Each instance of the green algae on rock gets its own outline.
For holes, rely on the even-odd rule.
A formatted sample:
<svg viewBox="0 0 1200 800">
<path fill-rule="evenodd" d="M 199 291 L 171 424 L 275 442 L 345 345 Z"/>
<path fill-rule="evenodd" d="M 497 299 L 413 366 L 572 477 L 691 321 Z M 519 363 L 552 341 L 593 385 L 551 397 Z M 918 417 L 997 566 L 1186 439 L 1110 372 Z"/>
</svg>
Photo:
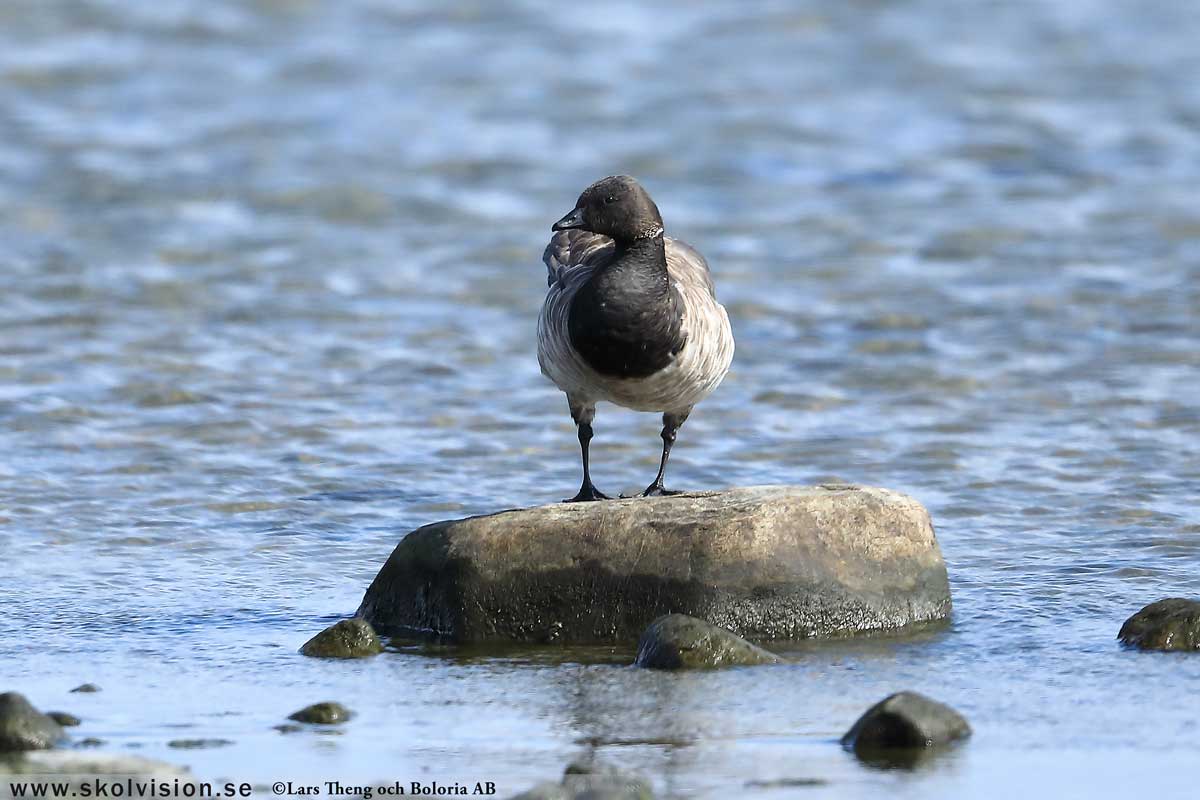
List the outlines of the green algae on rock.
<svg viewBox="0 0 1200 800">
<path fill-rule="evenodd" d="M 54 746 L 66 738 L 66 734 L 56 721 L 34 708 L 24 696 L 15 692 L 0 693 L 0 752 L 12 752 L 47 749 Z"/>
<path fill-rule="evenodd" d="M 357 613 L 382 633 L 432 636 L 457 641 L 609 642 L 635 640 L 652 621 L 666 613 L 686 613 L 755 640 L 793 639 L 900 627 L 949 617 L 951 602 L 946 570 L 927 510 L 910 497 L 882 488 L 840 486 L 760 486 L 659 497 L 544 506 L 429 524 L 403 537 L 368 589 Z"/>
<path fill-rule="evenodd" d="M 635 665 L 655 669 L 687 669 L 780 663 L 781 659 L 774 654 L 743 639 L 732 632 L 696 618 L 681 614 L 668 614 L 652 622 L 639 640 Z"/>
<path fill-rule="evenodd" d="M 1149 604 L 1128 619 L 1121 627 L 1118 637 L 1122 643 L 1144 650 L 1179 651 L 1191 651 L 1200 650 L 1200 601 L 1182 598 L 1168 598 Z"/>
<path fill-rule="evenodd" d="M 380 653 L 383 649 L 378 637 L 370 623 L 359 616 L 350 619 L 342 620 L 322 631 L 305 643 L 300 649 L 301 654 L 311 657 L 348 659 L 367 657 Z"/>
<path fill-rule="evenodd" d="M 347 721 L 354 715 L 351 711 L 339 703 L 335 702 L 320 702 L 308 706 L 292 714 L 287 718 L 300 722 L 316 724 L 339 724 Z"/>
</svg>

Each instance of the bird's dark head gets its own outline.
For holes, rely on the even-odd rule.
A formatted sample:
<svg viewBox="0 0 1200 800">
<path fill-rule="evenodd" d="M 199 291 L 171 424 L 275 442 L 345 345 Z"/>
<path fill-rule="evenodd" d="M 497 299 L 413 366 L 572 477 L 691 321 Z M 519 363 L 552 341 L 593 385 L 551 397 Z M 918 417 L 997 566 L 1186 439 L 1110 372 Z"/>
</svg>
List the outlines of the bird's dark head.
<svg viewBox="0 0 1200 800">
<path fill-rule="evenodd" d="M 552 230 L 581 229 L 611 237 L 619 242 L 628 242 L 638 239 L 657 237 L 663 233 L 663 222 L 657 207 L 646 191 L 634 178 L 627 176 L 611 176 L 603 179 L 588 187 L 580 196 L 574 209 L 553 225 Z"/>
</svg>

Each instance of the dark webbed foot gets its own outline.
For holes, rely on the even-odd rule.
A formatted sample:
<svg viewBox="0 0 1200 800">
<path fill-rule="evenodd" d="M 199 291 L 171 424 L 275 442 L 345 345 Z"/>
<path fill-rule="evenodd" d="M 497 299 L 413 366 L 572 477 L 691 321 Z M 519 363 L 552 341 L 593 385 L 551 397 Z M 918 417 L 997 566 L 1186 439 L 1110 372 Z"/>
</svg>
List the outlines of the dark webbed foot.
<svg viewBox="0 0 1200 800">
<path fill-rule="evenodd" d="M 683 490 L 673 490 L 667 489 L 660 483 L 656 482 L 645 489 L 639 496 L 644 497 L 672 496 L 682 494 Z"/>
<path fill-rule="evenodd" d="M 611 498 L 595 489 L 590 483 L 585 483 L 580 489 L 575 497 L 563 500 L 564 503 L 585 502 L 608 500 Z"/>
</svg>

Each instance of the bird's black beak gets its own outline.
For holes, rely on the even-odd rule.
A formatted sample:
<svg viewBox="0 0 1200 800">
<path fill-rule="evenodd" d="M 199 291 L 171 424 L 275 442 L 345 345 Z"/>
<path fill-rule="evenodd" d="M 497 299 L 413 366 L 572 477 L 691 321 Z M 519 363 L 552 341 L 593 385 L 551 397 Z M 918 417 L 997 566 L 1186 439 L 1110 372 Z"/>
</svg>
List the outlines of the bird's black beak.
<svg viewBox="0 0 1200 800">
<path fill-rule="evenodd" d="M 583 219 L 583 208 L 575 208 L 563 217 L 552 226 L 552 231 L 558 231 L 582 228 L 584 224 Z"/>
</svg>

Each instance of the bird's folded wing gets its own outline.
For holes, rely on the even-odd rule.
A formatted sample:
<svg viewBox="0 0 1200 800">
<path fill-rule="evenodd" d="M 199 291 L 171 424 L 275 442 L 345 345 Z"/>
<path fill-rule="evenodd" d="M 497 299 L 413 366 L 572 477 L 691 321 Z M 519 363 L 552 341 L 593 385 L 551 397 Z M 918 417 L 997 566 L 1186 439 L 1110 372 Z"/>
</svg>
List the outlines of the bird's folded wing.
<svg viewBox="0 0 1200 800">
<path fill-rule="evenodd" d="M 673 280 L 685 287 L 703 287 L 714 300 L 716 295 L 708 264 L 702 255 L 690 245 L 683 241 L 665 237 L 665 249 L 668 271 Z"/>
<path fill-rule="evenodd" d="M 615 251 L 615 243 L 611 238 L 603 235 L 576 229 L 555 232 L 544 252 L 543 260 L 548 270 L 548 285 L 552 286 L 573 268 L 582 267 L 596 268 L 611 259 Z"/>
</svg>

